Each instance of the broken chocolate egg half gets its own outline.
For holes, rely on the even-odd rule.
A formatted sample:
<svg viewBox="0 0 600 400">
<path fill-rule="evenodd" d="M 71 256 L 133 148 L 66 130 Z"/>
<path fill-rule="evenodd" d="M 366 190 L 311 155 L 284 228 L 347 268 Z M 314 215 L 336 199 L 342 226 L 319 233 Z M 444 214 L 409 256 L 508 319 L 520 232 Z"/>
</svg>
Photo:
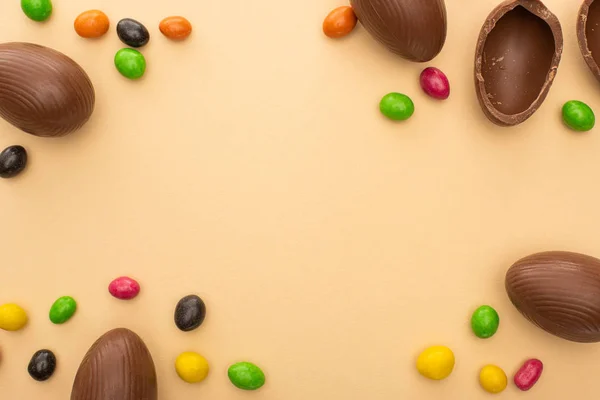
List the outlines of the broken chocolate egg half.
<svg viewBox="0 0 600 400">
<path fill-rule="evenodd" d="M 365 28 L 374 38 L 385 46 L 391 51 L 409 60 L 417 62 L 426 62 L 432 60 L 442 49 L 446 40 L 447 27 L 446 10 L 444 0 L 351 0 L 351 4 L 358 19 Z"/>
<path fill-rule="evenodd" d="M 556 74 L 563 50 L 563 39 L 561 25 L 556 16 L 539 0 L 510 0 L 502 3 L 493 10 L 484 23 L 477 42 L 475 57 L 475 69 L 474 73 L 477 97 L 484 113 L 489 120 L 500 126 L 513 126 L 523 122 L 533 115 L 545 100 Z"/>
<path fill-rule="evenodd" d="M 576 31 L 580 50 L 585 61 L 596 79 L 600 80 L 600 1 L 590 0 L 585 0 L 580 8 L 577 21 Z"/>
<path fill-rule="evenodd" d="M 570 341 L 586 343 L 600 342 L 600 260 L 583 254 L 561 251 L 552 251 L 533 254 L 519 260 L 510 267 L 506 274 L 505 285 L 508 296 L 513 304 L 528 320 L 549 333 Z"/>
<path fill-rule="evenodd" d="M 87 352 L 78 370 L 73 386 L 70 400 L 157 400 L 157 379 L 154 365 L 151 354 L 140 337 L 129 329 L 119 328 L 107 332 L 96 341 Z"/>
</svg>

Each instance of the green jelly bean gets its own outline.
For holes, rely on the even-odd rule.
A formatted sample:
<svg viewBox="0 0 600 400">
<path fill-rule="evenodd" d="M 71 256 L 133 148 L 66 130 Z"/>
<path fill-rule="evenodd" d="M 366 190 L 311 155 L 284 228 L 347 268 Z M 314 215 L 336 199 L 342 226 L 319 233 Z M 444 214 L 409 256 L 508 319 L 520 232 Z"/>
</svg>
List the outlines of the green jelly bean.
<svg viewBox="0 0 600 400">
<path fill-rule="evenodd" d="M 562 112 L 563 119 L 566 125 L 572 129 L 578 131 L 589 131 L 595 126 L 595 115 L 591 108 L 586 104 L 580 101 L 572 100 L 567 102 L 563 105 Z"/>
<path fill-rule="evenodd" d="M 228 370 L 228 376 L 233 385 L 244 390 L 257 390 L 265 384 L 265 376 L 262 370 L 257 366 L 249 362 L 240 362 L 230 366 Z"/>
<path fill-rule="evenodd" d="M 471 318 L 471 326 L 475 335 L 480 338 L 488 338 L 492 336 L 497 332 L 499 325 L 499 316 L 495 309 L 487 305 L 483 305 L 475 310 Z"/>
<path fill-rule="evenodd" d="M 129 48 L 123 48 L 116 53 L 114 62 L 117 69 L 124 77 L 131 79 L 139 79 L 144 75 L 146 68 L 146 61 L 144 56 L 137 50 Z"/>
<path fill-rule="evenodd" d="M 51 0 L 21 0 L 21 7 L 26 16 L 31 19 L 39 22 L 47 20 L 51 16 L 53 8 Z"/>
<path fill-rule="evenodd" d="M 76 310 L 77 306 L 76 301 L 72 297 L 68 296 L 63 296 L 56 300 L 52 306 L 49 313 L 49 317 L 51 321 L 55 324 L 62 324 L 69 320 L 74 314 Z"/>
<path fill-rule="evenodd" d="M 392 120 L 399 121 L 406 120 L 412 116 L 414 112 L 414 104 L 408 96 L 398 93 L 389 93 L 382 98 L 379 105 L 381 113 Z"/>
</svg>

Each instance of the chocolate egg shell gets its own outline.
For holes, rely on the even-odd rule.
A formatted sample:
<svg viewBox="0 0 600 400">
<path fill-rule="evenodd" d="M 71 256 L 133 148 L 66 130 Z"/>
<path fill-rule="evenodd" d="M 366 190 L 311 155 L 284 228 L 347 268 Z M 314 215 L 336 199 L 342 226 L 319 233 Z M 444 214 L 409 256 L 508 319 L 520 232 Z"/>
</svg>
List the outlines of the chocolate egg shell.
<svg viewBox="0 0 600 400">
<path fill-rule="evenodd" d="M 518 310 L 533 323 L 551 334 L 571 341 L 586 343 L 600 341 L 600 260 L 583 254 L 559 251 L 534 254 L 521 259 L 511 266 L 506 275 L 505 285 L 509 298 Z"/>
<path fill-rule="evenodd" d="M 600 1 L 589 0 L 585 0 L 581 6 L 579 12 L 576 29 L 579 47 L 585 61 L 596 79 L 600 80 Z"/>
<path fill-rule="evenodd" d="M 76 375 L 70 399 L 75 400 L 157 400 L 157 379 L 154 364 L 150 352 L 137 334 L 125 328 L 119 328 L 110 331 L 103 335 L 94 343 L 85 356 Z"/>
<path fill-rule="evenodd" d="M 63 136 L 80 128 L 90 117 L 93 111 L 95 102 L 95 92 L 89 77 L 81 67 L 66 55 L 52 49 L 34 44 L 13 42 L 0 44 L 0 116 L 16 127 L 30 134 L 45 137 Z"/>
<path fill-rule="evenodd" d="M 540 0 L 509 0 L 502 3 L 493 10 L 484 23 L 477 42 L 475 57 L 475 69 L 474 73 L 477 97 L 484 113 L 489 120 L 500 126 L 512 126 L 523 122 L 533 115 L 545 100 L 556 75 L 563 49 L 563 37 L 560 22 Z"/>
<path fill-rule="evenodd" d="M 369 33 L 378 41 L 384 45 L 391 51 L 409 60 L 417 62 L 427 62 L 434 58 L 444 46 L 447 31 L 446 10 L 444 0 L 351 0 L 351 4 L 358 19 Z"/>
</svg>

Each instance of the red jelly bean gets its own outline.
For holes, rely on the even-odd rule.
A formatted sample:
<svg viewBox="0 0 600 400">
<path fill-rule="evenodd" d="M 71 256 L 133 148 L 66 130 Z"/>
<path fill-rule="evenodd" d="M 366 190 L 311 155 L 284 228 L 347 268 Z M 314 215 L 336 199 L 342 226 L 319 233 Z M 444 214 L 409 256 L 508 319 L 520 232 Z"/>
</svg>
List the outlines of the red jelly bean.
<svg viewBox="0 0 600 400">
<path fill-rule="evenodd" d="M 528 359 L 523 365 L 517 372 L 514 377 L 514 382 L 517 387 L 522 391 L 526 391 L 532 388 L 541 376 L 543 369 L 543 364 L 540 360 L 536 359 Z"/>
<path fill-rule="evenodd" d="M 129 300 L 134 298 L 138 295 L 140 291 L 140 287 L 139 283 L 135 280 L 131 278 L 123 276 L 115 279 L 109 285 L 108 289 L 111 295 L 118 299 L 125 300 Z"/>
<path fill-rule="evenodd" d="M 450 93 L 450 87 L 448 79 L 442 71 L 433 67 L 428 67 L 423 70 L 420 76 L 420 84 L 425 93 L 434 98 L 442 100 L 448 98 Z"/>
</svg>

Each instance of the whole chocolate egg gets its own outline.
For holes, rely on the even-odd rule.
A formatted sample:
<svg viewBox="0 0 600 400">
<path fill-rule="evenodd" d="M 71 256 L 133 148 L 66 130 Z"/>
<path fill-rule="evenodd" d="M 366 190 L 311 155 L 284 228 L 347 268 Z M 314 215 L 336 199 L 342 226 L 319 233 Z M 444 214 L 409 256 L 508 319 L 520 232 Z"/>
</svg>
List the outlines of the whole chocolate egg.
<svg viewBox="0 0 600 400">
<path fill-rule="evenodd" d="M 533 323 L 551 334 L 571 341 L 584 343 L 600 342 L 600 260 L 587 255 L 561 251 L 552 251 L 533 254 L 519 260 L 508 269 L 505 282 L 506 290 L 511 301 L 520 312 Z"/>
<path fill-rule="evenodd" d="M 444 0 L 351 0 L 351 4 L 360 22 L 373 37 L 384 45 L 391 51 L 409 60 L 417 62 L 426 62 L 432 60 L 442 49 L 446 40 L 447 27 L 446 10 Z"/>
<path fill-rule="evenodd" d="M 70 400 L 157 400 L 157 380 L 155 368 L 151 355 L 141 338 L 133 332 L 124 328 L 119 328 L 107 332 L 96 341 L 87 352 L 78 370 L 73 386 Z"/>
<path fill-rule="evenodd" d="M 94 109 L 95 101 L 95 91 L 87 74 L 75 61 L 58 51 L 39 45 L 28 43 L 11 42 L 0 44 L 0 116 L 16 127 L 28 133 L 38 136 L 47 137 L 62 136 L 72 132 L 81 127 L 90 117 Z"/>
</svg>

